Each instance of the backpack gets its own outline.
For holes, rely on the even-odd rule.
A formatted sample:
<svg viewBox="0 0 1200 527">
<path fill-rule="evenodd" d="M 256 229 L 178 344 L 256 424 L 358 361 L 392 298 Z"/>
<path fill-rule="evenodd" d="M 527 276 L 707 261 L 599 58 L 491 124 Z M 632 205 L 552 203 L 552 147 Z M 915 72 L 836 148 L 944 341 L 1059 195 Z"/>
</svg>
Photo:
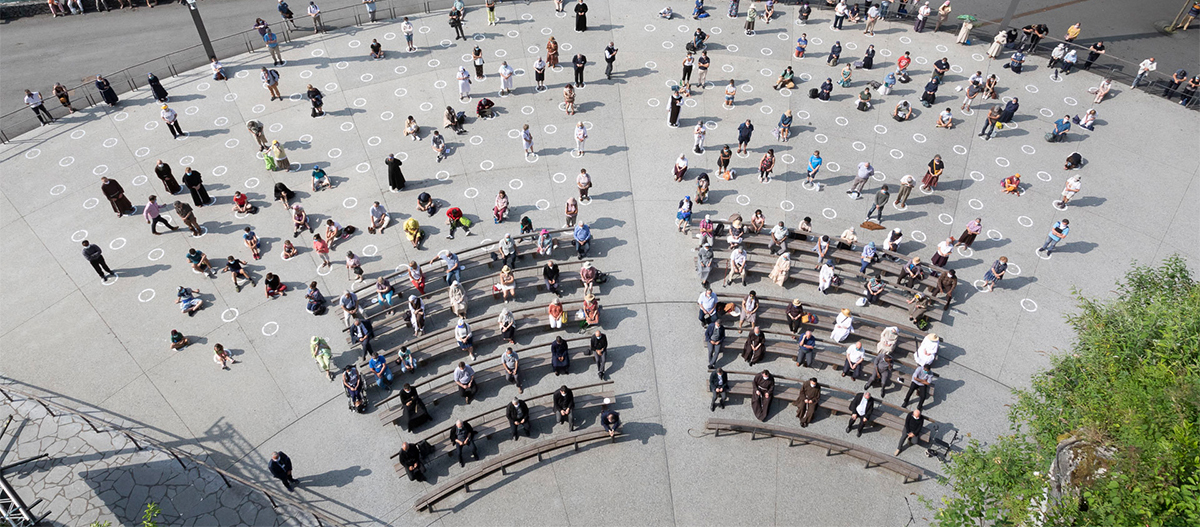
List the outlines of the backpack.
<svg viewBox="0 0 1200 527">
<path fill-rule="evenodd" d="M 819 91 L 817 88 L 811 88 L 808 93 L 809 98 L 811 99 L 815 99 L 818 97 Z"/>
<path fill-rule="evenodd" d="M 931 322 L 928 316 L 922 315 L 914 321 L 914 325 L 919 329 L 923 331 L 927 331 L 931 326 Z"/>
</svg>

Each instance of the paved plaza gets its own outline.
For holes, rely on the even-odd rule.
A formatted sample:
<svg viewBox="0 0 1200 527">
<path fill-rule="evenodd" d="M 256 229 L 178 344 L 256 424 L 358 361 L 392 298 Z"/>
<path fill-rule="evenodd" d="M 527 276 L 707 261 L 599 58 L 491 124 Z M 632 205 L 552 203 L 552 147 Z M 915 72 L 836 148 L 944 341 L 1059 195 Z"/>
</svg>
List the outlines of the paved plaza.
<svg viewBox="0 0 1200 527">
<path fill-rule="evenodd" d="M 736 20 L 725 17 L 726 3 L 709 5 L 710 18 L 690 20 L 690 3 L 670 2 L 678 14 L 669 21 L 655 15 L 663 5 L 614 0 L 590 3 L 588 32 L 574 32 L 574 16 L 554 13 L 552 2 L 503 2 L 491 27 L 482 8 L 467 10 L 466 41 L 455 41 L 444 10 L 412 18 L 418 51 L 406 52 L 398 19 L 307 37 L 283 45 L 280 87 L 287 100 L 271 101 L 258 76 L 271 57 L 259 52 L 222 60 L 231 79 L 215 82 L 206 68 L 163 79 L 186 138 L 172 139 L 149 92 L 124 93 L 117 108 L 91 107 L 0 146 L 0 224 L 9 235 L 0 282 L 5 307 L 0 322 L 1 374 L 47 393 L 103 409 L 154 437 L 203 448 L 220 467 L 281 490 L 265 468 L 273 451 L 287 452 L 304 484 L 293 495 L 355 525 L 773 524 L 898 525 L 931 518 L 916 496 L 937 499 L 945 490 L 932 479 L 904 485 L 896 474 L 779 439 L 714 436 L 703 429 L 708 416 L 753 420 L 748 397 L 710 414 L 702 330 L 697 323 L 696 237 L 676 231 L 678 200 L 695 194 L 698 173 L 712 175 L 711 202 L 695 206 L 693 220 L 762 213 L 794 229 L 807 216 L 816 232 L 836 234 L 862 223 L 876 190 L 909 174 L 920 180 L 932 156 L 941 154 L 947 168 L 934 192 L 914 191 L 905 211 L 887 205 L 882 224 L 905 232 L 899 251 L 928 261 L 939 242 L 982 217 L 983 233 L 971 248 L 957 249 L 946 264 L 960 276 L 953 306 L 930 329 L 945 338 L 936 366 L 936 394 L 924 407 L 942 427 L 984 442 L 1006 432 L 1009 395 L 1072 343 L 1064 315 L 1074 310 L 1073 292 L 1104 297 L 1133 261 L 1149 263 L 1180 252 L 1195 266 L 1200 228 L 1196 114 L 1169 101 L 1117 85 L 1101 105 L 1087 91 L 1102 79 L 1086 70 L 1054 77 L 1043 58 L 1031 58 L 1019 76 L 984 56 L 988 43 L 956 44 L 953 30 L 915 34 L 910 23 L 880 22 L 873 37 L 859 23 L 834 32 L 824 9 L 800 26 L 793 6 L 779 6 L 774 20 L 745 35 L 745 1 Z M 304 311 L 304 288 L 313 279 L 331 300 L 353 285 L 339 263 L 347 250 L 360 256 L 368 281 L 449 251 L 499 240 L 527 215 L 537 230 L 562 228 L 564 207 L 581 167 L 593 175 L 592 201 L 579 207 L 595 238 L 589 260 L 612 277 L 597 290 L 625 438 L 528 462 L 447 499 L 432 513 L 411 510 L 428 485 L 396 475 L 390 457 L 401 443 L 510 401 L 516 386 L 485 385 L 478 402 L 430 406 L 435 422 L 414 435 L 377 419 L 382 407 L 361 415 L 347 411 L 343 390 L 316 368 L 308 349 L 312 335 L 327 337 L 340 367 L 358 360 L 336 312 L 314 318 Z M 206 234 L 193 238 L 185 228 L 155 236 L 140 215 L 149 195 L 191 203 L 187 192 L 168 196 L 152 171 L 160 158 L 180 177 L 186 165 L 200 172 L 216 204 L 195 210 Z M 903 307 L 856 307 L 851 292 L 821 295 L 813 284 L 789 280 L 786 289 L 755 273 L 746 285 L 723 286 L 712 281 L 721 301 L 738 302 L 749 290 L 879 317 L 914 332 Z M 333 249 L 334 268 L 322 268 L 305 235 L 292 239 L 290 215 L 270 191 L 278 181 L 289 185 L 311 218 L 360 228 Z M 961 112 L 962 87 L 975 71 L 998 76 L 1000 101 L 1021 100 L 1015 120 L 988 142 L 977 136 L 991 101 Z M 709 34 L 710 83 L 685 100 L 677 129 L 668 125 L 668 106 L 692 33 L 699 26 Z M 806 92 L 840 73 L 824 61 L 835 39 L 843 45 L 842 62 L 859 60 L 869 44 L 877 50 L 873 70 L 854 70 L 851 88 L 835 86 L 830 102 L 809 99 Z M 237 292 L 226 273 L 212 279 L 191 270 L 184 255 L 194 246 L 215 259 L 231 255 L 246 261 L 258 284 Z M 858 438 L 843 433 L 846 417 L 821 414 L 808 430 L 891 454 L 898 432 L 879 427 Z M 911 80 L 857 112 L 854 99 L 870 81 L 881 81 L 905 51 L 912 51 Z M 548 305 L 553 294 L 524 291 L 507 307 L 480 287 L 469 296 L 469 317 Z M 259 119 L 287 151 L 294 170 L 268 172 L 245 122 Z M 817 373 L 777 357 L 755 367 L 856 392 L 862 389 L 828 366 Z M 443 214 L 430 218 L 415 209 L 421 191 L 465 213 L 477 226 L 449 241 Z M 581 360 L 566 379 L 539 373 L 526 378 L 525 397 L 597 381 Z M 714 177 L 720 145 L 736 146 L 737 125 L 750 118 L 755 128 L 748 155 L 733 157 L 733 181 Z M 486 80 L 474 81 L 470 103 L 459 102 L 455 74 L 477 44 L 484 52 Z M 577 90 L 578 115 L 564 114 L 562 91 L 575 53 L 587 55 L 586 86 Z M 1095 131 L 1072 127 L 1066 144 L 1043 141 L 1056 118 L 1098 109 Z M 99 188 L 101 176 L 118 180 L 137 209 L 136 216 L 115 217 Z M 533 64 L 551 36 L 558 40 L 563 68 L 547 70 L 546 91 L 534 90 Z M 952 65 L 932 109 L 917 104 L 934 62 L 945 56 Z M 118 279 L 101 282 L 80 253 L 82 239 L 100 246 Z M 376 326 L 375 349 L 391 351 L 413 338 L 409 328 Z M 1073 231 L 1051 256 L 1036 253 L 1055 221 L 1068 217 Z M 173 303 L 178 286 L 197 288 L 206 305 L 190 318 Z M 586 335 L 571 325 L 566 330 L 522 333 L 519 347 Z M 990 293 L 981 288 L 984 272 L 1001 255 L 1009 257 L 1009 275 Z M 403 161 L 406 189 L 389 193 L 384 159 L 392 152 Z M 877 170 L 858 201 L 845 193 L 863 160 Z M 430 235 L 420 251 L 411 247 L 399 227 L 413 216 Z M 1083 188 L 1065 211 L 1054 208 L 1068 176 L 1082 174 Z M 524 446 L 502 433 L 478 446 L 484 458 Z M 391 211 L 387 233 L 365 233 L 374 200 Z M 405 382 L 452 370 L 458 355 L 396 378 Z M 465 135 L 441 127 L 446 106 L 468 113 Z M 802 185 L 814 149 L 825 159 L 818 190 Z M 309 83 L 325 93 L 325 117 L 312 118 L 304 92 Z M 499 189 L 512 200 L 508 221 L 493 225 L 490 212 Z M 253 261 L 239 234 L 249 225 L 263 242 L 263 259 Z M 287 297 L 266 298 L 261 280 L 271 271 L 289 287 Z M 900 458 L 940 475 L 941 463 L 910 447 Z M 497 70 L 505 60 L 516 70 L 515 91 L 502 97 Z M 786 109 L 794 114 L 791 140 L 781 143 L 770 134 Z M 779 161 L 769 184 L 753 176 L 767 148 Z M 230 211 L 234 191 L 245 192 L 260 211 L 250 216 Z M 776 403 L 768 423 L 798 428 L 792 408 Z M 483 95 L 496 102 L 497 119 L 476 120 L 473 106 Z M 309 186 L 314 165 L 328 172 L 334 188 L 313 193 Z M 619 50 L 612 80 L 604 79 L 603 49 L 611 40 Z M 430 147 L 432 130 L 444 132 L 450 155 L 439 163 Z M 771 88 L 786 65 L 795 68 L 797 88 L 777 91 Z M 705 153 L 692 153 L 692 128 L 700 121 L 708 127 Z M 429 468 L 434 483 L 462 472 L 444 459 Z M 238 361 L 226 372 L 211 360 L 217 342 Z M 901 99 L 914 104 L 914 119 L 897 123 L 890 112 Z M 576 121 L 589 130 L 585 156 L 573 155 Z M 1021 173 L 1024 195 L 1003 194 L 1001 180 Z M 684 182 L 675 182 L 671 170 L 681 152 L 691 164 Z M 179 352 L 167 347 L 172 328 L 194 342 Z M 739 89 L 732 109 L 723 106 L 723 86 L 732 78 Z M 427 321 L 431 332 L 452 326 L 454 320 L 441 311 Z M 422 126 L 421 142 L 402 135 L 409 114 Z M 728 348 L 720 362 L 730 370 L 751 369 Z M 528 123 L 536 155 L 525 156 L 518 131 Z M 534 440 L 563 432 L 547 421 L 535 423 Z M 934 127 L 938 112 L 953 108 L 954 129 Z M 859 230 L 859 244 L 882 243 L 886 232 Z M 805 59 L 791 54 L 802 31 L 810 41 Z M 1083 168 L 1064 171 L 1064 158 L 1080 152 Z M 281 259 L 284 240 L 294 240 L 300 256 Z M 504 346 L 490 344 L 477 350 L 481 359 L 497 356 Z M 598 427 L 597 411 L 583 411 L 579 424 Z M 383 60 L 368 57 L 372 38 L 383 44 Z M 431 289 L 442 286 L 438 267 L 427 271 Z M 559 247 L 556 260 L 576 261 L 570 247 Z M 814 267 L 814 258 L 798 255 L 794 269 Z M 565 301 L 581 301 L 583 292 L 567 286 Z M 371 401 L 389 395 L 371 386 Z"/>
</svg>

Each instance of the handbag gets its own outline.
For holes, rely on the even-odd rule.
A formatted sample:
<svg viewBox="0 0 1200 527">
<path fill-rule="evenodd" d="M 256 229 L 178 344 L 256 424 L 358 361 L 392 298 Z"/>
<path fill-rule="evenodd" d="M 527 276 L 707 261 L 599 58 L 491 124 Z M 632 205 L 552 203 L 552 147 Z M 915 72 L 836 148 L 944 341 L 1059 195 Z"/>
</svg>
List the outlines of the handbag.
<svg viewBox="0 0 1200 527">
<path fill-rule="evenodd" d="M 568 322 L 568 318 L 567 314 L 564 310 L 560 315 L 559 319 L 560 323 L 564 323 L 564 324 Z"/>
<path fill-rule="evenodd" d="M 815 317 L 808 313 L 802 314 L 800 319 L 801 323 L 808 324 L 813 323 Z"/>
</svg>

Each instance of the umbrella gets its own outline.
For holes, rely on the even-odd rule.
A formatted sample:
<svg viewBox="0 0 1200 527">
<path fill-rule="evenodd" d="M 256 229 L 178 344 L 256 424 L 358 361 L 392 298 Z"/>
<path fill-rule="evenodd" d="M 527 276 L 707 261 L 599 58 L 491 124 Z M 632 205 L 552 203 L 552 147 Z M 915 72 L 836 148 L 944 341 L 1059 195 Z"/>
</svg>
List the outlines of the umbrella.
<svg viewBox="0 0 1200 527">
<path fill-rule="evenodd" d="M 977 21 L 977 18 L 973 15 L 959 15 L 957 18 L 961 20 L 966 20 L 973 23 Z"/>
</svg>

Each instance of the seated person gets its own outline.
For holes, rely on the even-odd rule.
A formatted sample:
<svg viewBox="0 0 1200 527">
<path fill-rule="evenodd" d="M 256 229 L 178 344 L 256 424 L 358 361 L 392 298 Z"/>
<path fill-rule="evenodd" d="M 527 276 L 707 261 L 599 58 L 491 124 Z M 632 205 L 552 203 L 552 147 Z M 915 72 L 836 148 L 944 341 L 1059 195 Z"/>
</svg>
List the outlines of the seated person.
<svg viewBox="0 0 1200 527">
<path fill-rule="evenodd" d="M 410 242 L 414 248 L 418 248 L 419 244 L 424 238 L 424 234 L 416 218 L 410 217 L 403 225 L 406 237 Z"/>
<path fill-rule="evenodd" d="M 694 8 L 692 15 L 693 19 L 698 19 L 708 17 L 707 13 L 705 13 L 704 0 L 695 0 Z"/>
<path fill-rule="evenodd" d="M 194 316 L 195 312 L 201 308 L 203 303 L 202 299 L 198 298 L 199 291 L 180 286 L 177 292 L 177 298 L 175 303 L 180 304 L 182 312 L 186 313 L 190 316 Z"/>
<path fill-rule="evenodd" d="M 326 299 L 320 291 L 316 281 L 310 283 L 305 296 L 307 302 L 306 305 L 306 310 L 314 315 L 318 315 L 325 311 L 325 307 Z"/>
<path fill-rule="evenodd" d="M 893 117 L 896 121 L 901 122 L 908 120 L 912 117 L 912 109 L 910 104 L 906 100 L 902 100 L 896 107 L 893 113 Z"/>
<path fill-rule="evenodd" d="M 178 331 L 173 329 L 170 336 L 170 349 L 175 350 L 179 350 L 191 343 L 183 334 Z"/>
<path fill-rule="evenodd" d="M 668 6 L 661 10 L 658 14 L 661 17 L 659 18 L 670 19 L 673 17 L 673 12 L 672 7 Z"/>
<path fill-rule="evenodd" d="M 206 273 L 211 276 L 215 274 L 207 257 L 203 252 L 195 248 L 191 248 L 188 253 L 187 258 L 192 267 L 193 270 L 198 273 Z"/>
<path fill-rule="evenodd" d="M 280 295 L 286 295 L 286 285 L 282 283 L 278 276 L 272 273 L 267 273 L 264 279 L 264 284 L 267 298 L 274 298 Z"/>
<path fill-rule="evenodd" d="M 444 115 L 444 127 L 449 128 L 459 134 L 466 133 L 462 126 L 465 122 L 465 117 L 460 117 L 459 113 L 455 111 L 452 107 L 447 106 Z"/>
<path fill-rule="evenodd" d="M 283 248 L 283 252 L 282 256 L 284 260 L 288 260 L 298 255 L 298 251 L 294 245 L 290 240 L 285 240 Z"/>
<path fill-rule="evenodd" d="M 318 191 L 322 188 L 332 188 L 331 183 L 327 176 L 326 172 L 318 166 L 314 166 L 312 173 L 313 180 L 312 185 L 312 189 L 314 192 Z"/>
<path fill-rule="evenodd" d="M 793 81 L 794 73 L 792 67 L 788 66 L 779 77 L 778 82 L 774 85 L 774 89 L 778 90 L 782 88 L 795 88 L 794 79 Z"/>
<path fill-rule="evenodd" d="M 606 410 L 601 414 L 600 419 L 605 431 L 609 433 L 610 437 L 615 437 L 619 430 L 621 424 L 620 420 L 620 416 L 618 412 L 611 410 Z"/>
<path fill-rule="evenodd" d="M 381 45 L 376 39 L 372 39 L 372 42 L 370 46 L 371 53 L 370 54 L 373 59 L 382 59 L 384 55 Z"/>
<path fill-rule="evenodd" d="M 1054 130 L 1052 131 L 1048 140 L 1051 142 L 1061 142 L 1066 140 L 1068 131 L 1070 130 L 1071 124 L 1070 118 L 1066 116 L 1056 121 Z"/>
<path fill-rule="evenodd" d="M 871 92 L 869 87 L 865 87 L 859 94 L 856 103 L 857 109 L 860 111 L 866 111 L 871 108 Z"/>
<path fill-rule="evenodd" d="M 1075 122 L 1081 126 L 1081 127 L 1090 131 L 1094 131 L 1094 124 L 1096 116 L 1096 110 L 1090 109 L 1080 119 L 1079 115 L 1075 117 Z"/>
<path fill-rule="evenodd" d="M 949 129 L 953 127 L 952 113 L 950 108 L 946 108 L 938 117 L 936 125 L 938 127 Z"/>
<path fill-rule="evenodd" d="M 244 231 L 243 238 L 245 244 L 251 251 L 254 259 L 261 259 L 260 244 L 257 236 L 250 227 L 246 227 L 242 230 Z"/>
<path fill-rule="evenodd" d="M 413 116 L 408 116 L 406 120 L 404 131 L 404 135 L 410 137 L 414 142 L 420 139 L 419 135 L 420 127 L 415 120 Z"/>
<path fill-rule="evenodd" d="M 239 191 L 235 191 L 233 202 L 233 211 L 240 213 L 253 213 L 257 211 L 257 207 L 250 204 L 247 196 Z"/>
<path fill-rule="evenodd" d="M 371 224 L 368 228 L 368 232 L 373 233 L 377 232 L 382 234 L 390 223 L 391 216 L 386 209 L 379 201 L 375 201 L 369 212 Z"/>
<path fill-rule="evenodd" d="M 435 215 L 438 209 L 437 205 L 429 193 L 423 192 L 418 195 L 418 210 L 426 213 L 430 216 Z"/>
<path fill-rule="evenodd" d="M 1081 167 L 1082 165 L 1082 156 L 1077 152 L 1075 152 L 1066 158 L 1066 161 L 1064 166 L 1064 170 L 1069 170 Z"/>
<path fill-rule="evenodd" d="M 495 116 L 492 110 L 496 103 L 485 97 L 480 100 L 477 104 L 476 111 L 478 118 L 489 119 Z"/>
<path fill-rule="evenodd" d="M 696 31 L 693 35 L 693 39 L 692 43 L 693 51 L 699 51 L 704 49 L 709 35 L 703 31 L 698 27 Z"/>
<path fill-rule="evenodd" d="M 1010 194 L 1020 196 L 1022 193 L 1020 189 L 1020 174 L 1014 174 L 1014 175 L 1004 179 L 1002 182 L 1002 187 L 1004 192 Z"/>
<path fill-rule="evenodd" d="M 1021 73 L 1025 56 L 1022 52 L 1018 50 L 1010 56 L 1010 61 L 1009 68 L 1012 72 L 1017 74 Z"/>
</svg>

